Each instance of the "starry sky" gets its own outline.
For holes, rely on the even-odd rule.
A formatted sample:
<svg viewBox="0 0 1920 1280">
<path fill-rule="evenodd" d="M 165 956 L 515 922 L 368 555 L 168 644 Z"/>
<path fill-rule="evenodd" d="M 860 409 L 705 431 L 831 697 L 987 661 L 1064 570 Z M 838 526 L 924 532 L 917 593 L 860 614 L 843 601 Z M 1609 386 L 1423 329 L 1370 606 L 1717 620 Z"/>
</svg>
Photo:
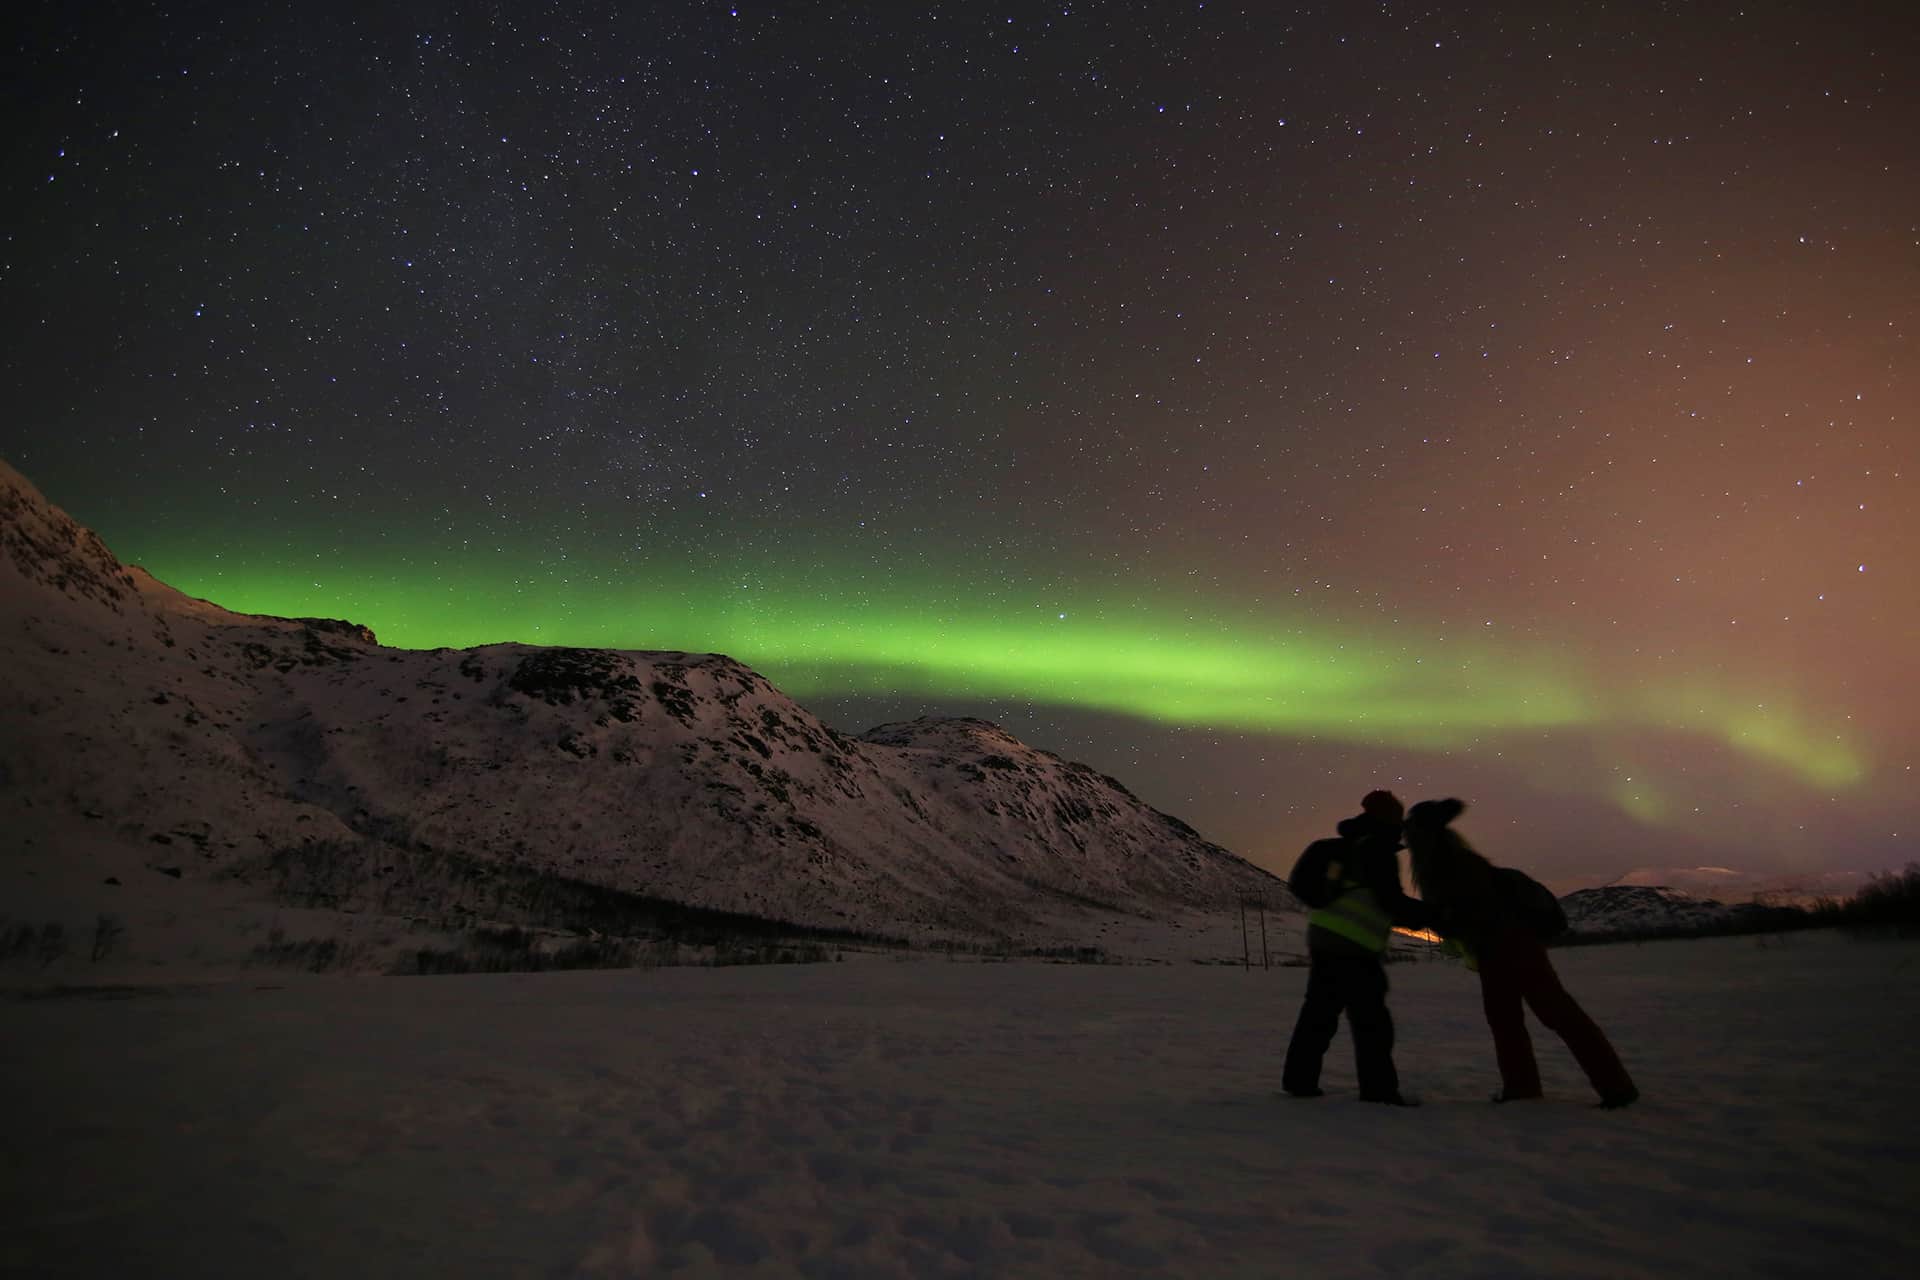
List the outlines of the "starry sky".
<svg viewBox="0 0 1920 1280">
<path fill-rule="evenodd" d="M 348 617 L 407 647 L 506 641 L 724 651 L 752 664 L 843 731 L 921 714 L 973 714 L 1106 772 L 1236 851 L 1279 871 L 1374 786 L 1471 802 L 1460 827 L 1488 853 L 1570 888 L 1639 867 L 1711 864 L 1767 873 L 1893 867 L 1915 856 L 1920 442 L 1919 50 L 1896 4 L 1504 4 L 530 3 L 18 4 L 2 25 L 0 453 L 126 558 L 189 592 L 244 611 Z"/>
</svg>

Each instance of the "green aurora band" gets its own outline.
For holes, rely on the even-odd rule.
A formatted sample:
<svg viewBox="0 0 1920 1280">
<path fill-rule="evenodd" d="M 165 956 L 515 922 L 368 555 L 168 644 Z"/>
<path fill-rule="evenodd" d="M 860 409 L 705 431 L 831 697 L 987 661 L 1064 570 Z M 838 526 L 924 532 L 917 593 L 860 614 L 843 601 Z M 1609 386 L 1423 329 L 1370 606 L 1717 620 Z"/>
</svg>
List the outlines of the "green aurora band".
<svg viewBox="0 0 1920 1280">
<path fill-rule="evenodd" d="M 1611 693 L 1563 647 L 1549 657 L 1401 623 L 1308 627 L 1245 605 L 1192 601 L 1190 607 L 1055 591 L 1036 606 L 1034 591 L 959 587 L 948 578 L 920 593 L 895 577 L 877 590 L 856 573 L 694 573 L 688 570 L 484 576 L 387 566 L 353 574 L 332 568 L 318 580 L 208 565 L 198 556 L 151 560 L 162 580 L 233 610 L 285 616 L 344 616 L 371 626 L 383 643 L 405 648 L 462 648 L 504 642 L 585 647 L 722 652 L 750 664 L 795 698 L 909 694 L 935 700 L 1011 700 L 1116 713 L 1159 724 L 1438 751 L 1485 745 L 1493 736 L 1567 728 L 1653 730 L 1708 737 L 1819 788 L 1851 787 L 1867 777 L 1864 760 L 1844 739 L 1783 698 L 1703 677 L 1631 683 L 1627 694 Z M 1629 813 L 1656 822 L 1663 807 L 1644 785 L 1616 798 Z M 753 585 L 766 581 L 803 584 L 777 590 Z M 582 586 L 591 581 L 651 585 Z"/>
</svg>

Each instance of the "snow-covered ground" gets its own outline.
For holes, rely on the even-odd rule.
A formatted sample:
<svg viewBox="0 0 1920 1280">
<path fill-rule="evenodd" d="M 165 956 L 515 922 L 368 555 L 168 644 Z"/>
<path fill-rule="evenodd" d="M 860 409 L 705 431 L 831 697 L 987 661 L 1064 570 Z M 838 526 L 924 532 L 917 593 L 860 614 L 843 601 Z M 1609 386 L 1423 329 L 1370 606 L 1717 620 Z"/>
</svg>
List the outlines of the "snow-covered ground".
<svg viewBox="0 0 1920 1280">
<path fill-rule="evenodd" d="M 1327 1099 L 1276 1097 L 1280 1056 L 1305 981 L 1302 969 L 1014 965 L 865 958 L 810 966 L 404 979 L 292 978 L 265 970 L 231 984 L 8 1001 L 0 1007 L 0 1085 L 10 1103 L 0 1181 L 0 1270 L 11 1276 L 1595 1276 L 1907 1276 L 1920 1249 L 1920 945 L 1804 934 L 1587 948 L 1556 954 L 1563 977 L 1615 1040 L 1647 1096 L 1624 1113 L 1599 1112 L 1557 1040 L 1537 1035 L 1549 1101 L 1491 1107 L 1495 1076 L 1472 977 L 1445 961 L 1393 966 L 1402 1075 L 1426 1105 L 1406 1112 L 1357 1103 L 1345 1038 L 1330 1057 Z"/>
</svg>

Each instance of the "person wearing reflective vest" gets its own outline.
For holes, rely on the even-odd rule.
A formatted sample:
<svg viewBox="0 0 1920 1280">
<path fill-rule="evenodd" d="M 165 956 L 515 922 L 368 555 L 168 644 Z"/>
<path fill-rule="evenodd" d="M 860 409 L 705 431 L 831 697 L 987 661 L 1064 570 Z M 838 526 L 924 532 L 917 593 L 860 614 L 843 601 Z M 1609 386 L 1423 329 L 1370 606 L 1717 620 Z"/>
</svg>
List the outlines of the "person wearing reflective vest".
<svg viewBox="0 0 1920 1280">
<path fill-rule="evenodd" d="M 1377 789 L 1363 798 L 1361 814 L 1338 823 L 1336 837 L 1316 841 L 1302 853 L 1288 880 L 1294 894 L 1311 909 L 1308 932 L 1310 967 L 1305 997 L 1288 1047 L 1282 1081 L 1285 1092 L 1300 1099 L 1323 1096 L 1320 1081 L 1323 1060 L 1345 1012 L 1353 1039 L 1361 1100 L 1400 1106 L 1417 1105 L 1402 1095 L 1393 1058 L 1394 1028 L 1386 1003 L 1388 981 L 1382 958 L 1393 926 L 1417 928 L 1426 923 L 1425 907 L 1402 890 L 1398 855 L 1403 807 L 1391 792 Z"/>
</svg>

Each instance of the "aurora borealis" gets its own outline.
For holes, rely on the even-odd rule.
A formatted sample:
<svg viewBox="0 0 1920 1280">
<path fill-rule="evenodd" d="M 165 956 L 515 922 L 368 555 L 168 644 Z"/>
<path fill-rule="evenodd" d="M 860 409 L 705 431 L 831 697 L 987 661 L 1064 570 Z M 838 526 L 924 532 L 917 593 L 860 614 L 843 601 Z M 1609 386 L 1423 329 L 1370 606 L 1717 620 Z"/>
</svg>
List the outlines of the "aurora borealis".
<svg viewBox="0 0 1920 1280">
<path fill-rule="evenodd" d="M 1913 344 L 1920 313 L 1920 57 L 1896 6 L 1755 5 L 1736 12 L 1519 5 L 565 5 L 26 7 L 8 40 L 3 455 L 128 560 L 231 609 L 352 618 L 405 647 L 524 642 L 731 652 L 846 731 L 917 714 L 984 714 L 1028 741 L 1094 765 L 1236 851 L 1279 869 L 1372 786 L 1469 799 L 1468 835 L 1566 884 L 1693 862 L 1784 872 L 1897 865 L 1913 856 L 1920 438 Z"/>
</svg>

